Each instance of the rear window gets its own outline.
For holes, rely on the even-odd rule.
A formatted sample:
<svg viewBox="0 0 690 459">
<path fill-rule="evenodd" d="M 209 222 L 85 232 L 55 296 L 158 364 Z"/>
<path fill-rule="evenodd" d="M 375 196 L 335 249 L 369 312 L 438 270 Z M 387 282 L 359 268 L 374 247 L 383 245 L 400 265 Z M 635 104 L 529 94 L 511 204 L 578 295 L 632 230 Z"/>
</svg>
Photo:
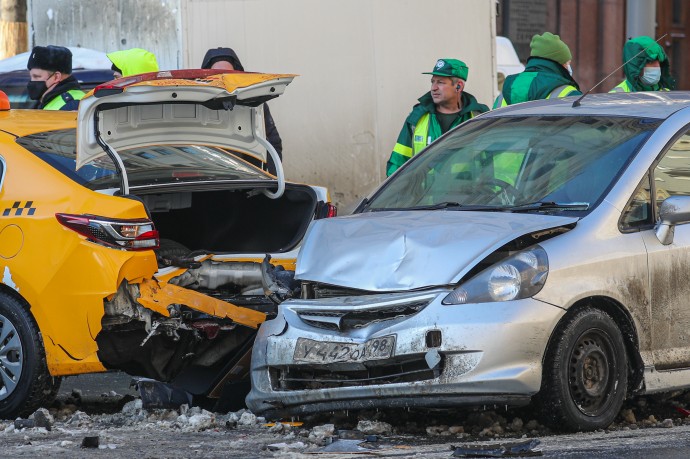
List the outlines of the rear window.
<svg viewBox="0 0 690 459">
<path fill-rule="evenodd" d="M 200 145 L 159 145 L 118 151 L 126 168 L 130 186 L 140 186 L 181 182 L 216 180 L 272 180 L 267 173 L 239 159 L 224 149 Z M 114 163 L 110 157 L 104 156 L 76 170 L 76 129 L 68 129 L 46 132 L 18 138 L 16 142 L 77 183 L 93 190 L 99 190 L 119 187 L 120 179 Z"/>
</svg>

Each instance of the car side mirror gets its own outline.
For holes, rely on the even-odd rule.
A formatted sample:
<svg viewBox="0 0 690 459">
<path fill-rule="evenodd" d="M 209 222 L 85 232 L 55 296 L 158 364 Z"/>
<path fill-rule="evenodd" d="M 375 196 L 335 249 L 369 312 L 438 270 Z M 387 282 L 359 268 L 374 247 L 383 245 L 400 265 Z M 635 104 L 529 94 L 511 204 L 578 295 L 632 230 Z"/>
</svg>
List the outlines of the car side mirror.
<svg viewBox="0 0 690 459">
<path fill-rule="evenodd" d="M 656 236 L 663 245 L 668 245 L 673 243 L 675 226 L 681 224 L 690 223 L 690 196 L 673 196 L 664 200 L 661 204 L 659 211 L 659 218 L 655 230 Z"/>
</svg>

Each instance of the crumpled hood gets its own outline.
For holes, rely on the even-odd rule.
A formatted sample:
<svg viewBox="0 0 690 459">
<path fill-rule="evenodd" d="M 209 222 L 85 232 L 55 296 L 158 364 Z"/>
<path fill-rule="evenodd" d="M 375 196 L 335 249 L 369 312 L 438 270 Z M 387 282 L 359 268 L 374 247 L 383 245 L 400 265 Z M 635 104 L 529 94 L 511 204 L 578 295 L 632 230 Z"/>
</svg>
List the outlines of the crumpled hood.
<svg viewBox="0 0 690 459">
<path fill-rule="evenodd" d="M 493 251 L 515 238 L 528 233 L 574 223 L 578 218 L 543 215 L 496 212 L 437 211 L 397 211 L 366 213 L 343 217 L 323 219 L 313 222 L 307 233 L 297 261 L 296 278 L 344 287 L 372 291 L 389 291 L 413 289 L 457 282 L 463 274 Z"/>
</svg>

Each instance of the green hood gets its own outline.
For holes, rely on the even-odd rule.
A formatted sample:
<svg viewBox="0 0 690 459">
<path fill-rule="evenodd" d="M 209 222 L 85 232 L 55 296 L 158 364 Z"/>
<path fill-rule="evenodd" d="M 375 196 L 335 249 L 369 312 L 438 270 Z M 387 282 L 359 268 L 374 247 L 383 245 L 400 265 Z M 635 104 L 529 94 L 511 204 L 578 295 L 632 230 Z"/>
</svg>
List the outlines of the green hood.
<svg viewBox="0 0 690 459">
<path fill-rule="evenodd" d="M 626 78 L 630 85 L 637 91 L 653 91 L 663 89 L 667 89 L 671 90 L 675 88 L 675 82 L 670 73 L 670 67 L 668 59 L 661 45 L 660 45 L 651 38 L 646 36 L 640 36 L 630 40 L 624 45 L 623 52 L 624 71 Z M 656 60 L 660 61 L 661 73 L 659 84 L 652 86 L 644 85 L 639 78 L 646 64 Z"/>
<path fill-rule="evenodd" d="M 159 70 L 155 55 L 147 50 L 137 48 L 124 50 L 108 53 L 107 56 L 110 60 L 121 72 L 123 77 L 142 73 L 155 72 Z"/>
</svg>

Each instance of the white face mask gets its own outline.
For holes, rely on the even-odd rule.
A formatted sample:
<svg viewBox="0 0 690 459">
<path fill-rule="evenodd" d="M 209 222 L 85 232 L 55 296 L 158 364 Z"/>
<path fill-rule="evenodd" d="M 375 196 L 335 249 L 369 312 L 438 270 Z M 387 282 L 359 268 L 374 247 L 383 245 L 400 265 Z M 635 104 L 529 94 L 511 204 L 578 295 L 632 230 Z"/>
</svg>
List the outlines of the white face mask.
<svg viewBox="0 0 690 459">
<path fill-rule="evenodd" d="M 661 71 L 660 67 L 645 67 L 643 73 L 640 77 L 641 82 L 646 85 L 653 86 L 657 84 L 660 80 L 661 75 Z"/>
<path fill-rule="evenodd" d="M 572 66 L 569 63 L 566 68 L 569 74 L 572 76 L 573 72 Z"/>
</svg>

